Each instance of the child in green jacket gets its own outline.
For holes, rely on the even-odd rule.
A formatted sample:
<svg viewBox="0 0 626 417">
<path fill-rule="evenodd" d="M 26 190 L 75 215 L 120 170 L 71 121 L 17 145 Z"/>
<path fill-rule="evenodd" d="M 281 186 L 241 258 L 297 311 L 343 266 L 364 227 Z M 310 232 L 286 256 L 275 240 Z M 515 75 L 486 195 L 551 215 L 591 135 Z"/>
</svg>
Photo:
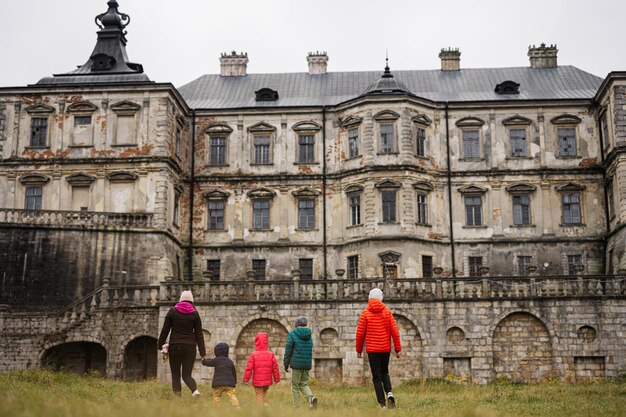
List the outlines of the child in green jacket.
<svg viewBox="0 0 626 417">
<path fill-rule="evenodd" d="M 292 368 L 292 382 L 291 386 L 293 402 L 295 407 L 299 407 L 301 399 L 300 394 L 304 395 L 308 399 L 309 407 L 313 409 L 317 407 L 317 399 L 313 394 L 308 386 L 309 378 L 309 371 L 312 367 L 312 350 L 313 346 L 311 329 L 307 327 L 308 323 L 307 317 L 301 316 L 296 318 L 295 326 L 296 328 L 289 332 L 286 345 L 284 359 L 284 366 L 287 373 L 290 367 Z"/>
</svg>

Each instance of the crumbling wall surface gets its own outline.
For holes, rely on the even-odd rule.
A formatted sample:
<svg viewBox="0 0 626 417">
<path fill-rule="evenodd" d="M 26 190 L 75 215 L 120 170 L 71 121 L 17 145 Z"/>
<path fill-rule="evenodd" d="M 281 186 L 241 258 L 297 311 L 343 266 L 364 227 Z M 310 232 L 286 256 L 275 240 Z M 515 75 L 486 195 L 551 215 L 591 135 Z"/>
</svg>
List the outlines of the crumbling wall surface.
<svg viewBox="0 0 626 417">
<path fill-rule="evenodd" d="M 155 284 L 176 273 L 178 246 L 164 234 L 148 233 L 54 230 L 0 227 L 0 303 L 22 311 L 59 309 L 68 305 L 102 285 L 104 279 L 108 278 L 111 285 L 139 285 Z"/>
</svg>

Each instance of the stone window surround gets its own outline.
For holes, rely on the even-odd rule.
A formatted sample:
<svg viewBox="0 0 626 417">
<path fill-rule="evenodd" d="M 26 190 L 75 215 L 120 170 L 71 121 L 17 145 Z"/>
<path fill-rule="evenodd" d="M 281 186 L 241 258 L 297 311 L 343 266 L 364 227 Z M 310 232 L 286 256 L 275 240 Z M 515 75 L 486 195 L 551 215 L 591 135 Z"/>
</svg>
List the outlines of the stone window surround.
<svg viewBox="0 0 626 417">
<path fill-rule="evenodd" d="M 505 127 L 505 132 L 507 140 L 505 142 L 505 148 L 508 149 L 507 155 L 507 159 L 533 159 L 530 155 L 530 148 L 531 136 L 530 127 L 532 123 L 532 120 L 520 115 L 514 115 L 503 120 L 502 123 Z M 511 146 L 511 129 L 521 129 L 525 130 L 525 146 L 524 155 L 513 155 L 513 150 Z"/>
<path fill-rule="evenodd" d="M 207 204 L 207 209 L 206 226 L 205 231 L 212 232 L 222 232 L 226 231 L 225 224 L 225 220 L 227 207 L 227 203 L 230 193 L 219 189 L 213 189 L 204 193 L 203 195 Z M 209 228 L 210 220 L 209 218 L 210 214 L 210 210 L 208 209 L 208 205 L 209 201 L 224 201 L 224 227 L 220 229 L 215 229 Z"/>
<path fill-rule="evenodd" d="M 388 110 L 384 110 L 377 113 L 373 118 L 376 123 L 375 132 L 377 154 L 382 155 L 395 155 L 399 154 L 397 121 L 400 119 L 400 115 L 394 111 Z M 393 147 L 392 151 L 388 152 L 384 152 L 381 148 L 382 145 L 380 141 L 381 139 L 381 126 L 385 124 L 389 124 L 393 126 Z"/>
<path fill-rule="evenodd" d="M 484 159 L 483 136 L 482 128 L 485 124 L 485 121 L 479 118 L 471 116 L 465 117 L 458 120 L 455 124 L 460 133 L 458 136 L 459 140 L 459 154 L 463 156 L 457 160 L 461 161 L 475 161 Z M 472 157 L 474 156 L 466 157 L 465 155 L 463 139 L 463 131 L 478 131 L 479 157 Z"/>
<path fill-rule="evenodd" d="M 128 147 L 137 146 L 137 128 L 138 130 L 137 116 L 141 107 L 139 104 L 127 100 L 123 100 L 108 107 L 115 113 L 116 117 L 114 127 L 114 140 L 111 146 L 114 147 Z M 118 119 L 120 116 L 125 117 L 133 117 L 133 136 L 129 142 L 120 142 L 118 138 Z"/>
<path fill-rule="evenodd" d="M 182 145 L 183 139 L 183 133 L 185 130 L 186 125 L 185 120 L 183 116 L 180 115 L 176 117 L 176 123 L 174 129 L 174 156 L 179 160 L 181 160 Z"/>
<path fill-rule="evenodd" d="M 248 127 L 247 131 L 250 145 L 249 150 L 251 156 L 250 161 L 250 165 L 273 165 L 274 145 L 275 147 L 276 135 L 277 129 L 273 126 L 267 123 L 263 122 L 259 122 L 252 126 Z M 269 136 L 269 163 L 258 163 L 254 162 L 255 150 L 255 145 L 254 140 L 255 136 Z"/>
<path fill-rule="evenodd" d="M 379 224 L 384 225 L 399 224 L 398 207 L 398 198 L 399 192 L 402 188 L 402 184 L 398 182 L 391 179 L 385 179 L 377 183 L 375 187 L 378 191 L 380 195 L 379 202 L 380 200 L 380 206 L 381 220 Z M 384 221 L 383 218 L 384 216 L 382 202 L 382 192 L 396 192 L 395 201 L 395 221 Z"/>
<path fill-rule="evenodd" d="M 511 217 L 512 220 L 514 219 L 514 215 L 513 196 L 528 195 L 529 199 L 529 224 L 513 224 L 513 220 L 509 227 L 517 228 L 530 227 L 535 227 L 535 224 L 533 222 L 534 218 L 532 209 L 533 205 L 534 194 L 537 188 L 536 186 L 530 184 L 522 183 L 517 183 L 506 187 L 505 190 L 512 196 L 509 200 Z"/>
<path fill-rule="evenodd" d="M 412 136 L 416 141 L 413 147 L 414 151 L 414 156 L 418 158 L 423 158 L 427 159 L 429 156 L 428 147 L 429 143 L 428 138 L 429 131 L 432 124 L 432 120 L 427 116 L 423 114 L 421 114 L 412 118 Z M 424 130 L 424 155 L 420 155 L 417 151 L 418 150 L 417 135 L 417 129 L 420 128 Z"/>
<path fill-rule="evenodd" d="M 70 145 L 67 147 L 74 148 L 86 148 L 93 147 L 94 136 L 95 128 L 95 122 L 93 118 L 94 113 L 98 110 L 98 107 L 94 104 L 85 100 L 80 102 L 74 103 L 67 107 L 67 112 L 71 114 L 74 122 L 69 126 L 71 126 L 70 137 Z M 88 116 L 92 117 L 91 126 L 91 130 L 90 134 L 91 138 L 91 143 L 84 145 L 75 144 L 75 121 L 77 117 L 84 117 Z"/>
<path fill-rule="evenodd" d="M 41 174 L 35 173 L 29 173 L 19 177 L 18 180 L 21 185 L 23 189 L 22 193 L 24 196 L 24 208 L 26 208 L 26 190 L 30 187 L 41 187 L 41 209 L 44 209 L 43 205 L 44 197 L 45 185 L 50 181 L 50 177 Z"/>
<path fill-rule="evenodd" d="M 362 205 L 362 201 L 361 201 L 359 218 L 360 222 L 356 224 L 352 224 L 350 200 L 351 197 L 357 196 L 361 197 L 364 191 L 364 187 L 357 184 L 353 184 L 348 186 L 344 190 L 345 196 L 346 194 L 347 204 L 348 210 L 347 211 L 348 217 L 347 228 L 358 227 L 363 226 L 363 213 L 361 209 Z"/>
<path fill-rule="evenodd" d="M 568 114 L 562 114 L 551 119 L 550 121 L 553 126 L 553 130 L 555 139 L 555 145 L 556 149 L 555 154 L 555 158 L 566 159 L 582 158 L 579 152 L 579 142 L 580 136 L 578 131 L 578 127 L 582 121 L 582 119 L 574 115 Z M 558 130 L 562 128 L 569 128 L 574 130 L 574 138 L 576 150 L 575 155 L 561 155 Z"/>
<path fill-rule="evenodd" d="M 172 211 L 172 223 L 176 228 L 180 228 L 180 205 L 181 197 L 183 194 L 183 189 L 179 184 L 173 187 Z"/>
<path fill-rule="evenodd" d="M 249 229 L 251 231 L 255 231 L 264 232 L 272 230 L 272 210 L 273 200 L 276 195 L 275 192 L 266 188 L 257 188 L 252 190 L 248 191 L 247 195 L 250 201 L 251 214 L 250 219 L 251 223 Z M 269 199 L 269 229 L 258 229 L 254 228 L 254 217 L 253 200 L 258 199 Z"/>
<path fill-rule="evenodd" d="M 469 185 L 461 187 L 457 190 L 461 195 L 461 202 L 463 209 L 464 217 L 466 217 L 466 212 L 465 197 L 481 197 L 481 225 L 467 225 L 467 218 L 465 218 L 465 224 L 461 227 L 470 229 L 487 228 L 486 219 L 483 213 L 485 206 L 485 202 L 487 190 L 486 188 L 474 185 Z"/>
<path fill-rule="evenodd" d="M 211 125 L 205 129 L 205 133 L 207 142 L 206 150 L 206 167 L 215 167 L 228 166 L 230 158 L 229 152 L 230 148 L 230 136 L 233 130 L 231 127 L 224 123 L 216 123 Z M 224 164 L 211 164 L 211 139 L 223 138 L 225 142 L 224 157 Z"/>
<path fill-rule="evenodd" d="M 556 186 L 555 189 L 561 196 L 561 220 L 560 227 L 585 227 L 586 225 L 584 222 L 584 203 L 583 194 L 586 187 L 582 185 L 570 182 L 564 185 Z M 563 219 L 563 203 L 562 196 L 565 194 L 579 194 L 579 199 L 580 223 L 564 223 Z"/>
<path fill-rule="evenodd" d="M 353 116 L 349 116 L 348 118 L 344 120 L 341 124 L 341 128 L 345 129 L 346 139 L 346 160 L 362 157 L 362 152 L 361 141 L 362 137 L 361 132 L 361 128 L 362 118 L 357 117 Z M 358 151 L 357 155 L 350 156 L 350 152 L 349 133 L 352 129 L 357 129 L 358 147 Z"/>
<path fill-rule="evenodd" d="M 28 107 L 25 110 L 28 114 L 30 118 L 29 129 L 29 137 L 27 143 L 26 149 L 43 149 L 50 148 L 50 131 L 54 123 L 50 123 L 50 117 L 55 111 L 54 107 L 42 103 L 38 103 Z M 32 121 L 35 119 L 46 119 L 47 122 L 46 129 L 45 145 L 41 146 L 32 146 Z"/>
<path fill-rule="evenodd" d="M 423 223 L 419 222 L 419 214 L 420 213 L 416 212 L 416 224 L 422 226 L 432 227 L 430 212 L 431 202 L 429 201 L 430 194 L 434 189 L 431 183 L 424 181 L 413 184 L 413 186 L 415 193 L 416 210 L 420 210 L 417 204 L 417 198 L 420 194 L 426 196 L 426 206 L 427 210 L 426 215 L 427 223 Z"/>
<path fill-rule="evenodd" d="M 298 220 L 297 222 L 298 226 L 295 230 L 306 232 L 315 231 L 319 230 L 318 225 L 318 207 L 317 200 L 321 193 L 320 191 L 309 188 L 305 188 L 301 189 L 292 191 L 292 195 L 294 196 L 296 204 Z M 299 201 L 303 199 L 310 200 L 314 200 L 314 207 L 315 219 L 314 221 L 315 227 L 308 229 L 303 229 L 299 227 Z"/>
<path fill-rule="evenodd" d="M 317 123 L 311 120 L 308 121 L 302 121 L 297 123 L 292 126 L 292 129 L 295 133 L 296 144 L 295 149 L 296 152 L 294 165 L 315 165 L 319 164 L 317 156 L 319 147 L 318 142 L 319 142 L 318 137 L 322 127 Z M 300 161 L 300 149 L 299 138 L 302 136 L 312 136 L 314 141 L 313 146 L 313 161 Z"/>
</svg>

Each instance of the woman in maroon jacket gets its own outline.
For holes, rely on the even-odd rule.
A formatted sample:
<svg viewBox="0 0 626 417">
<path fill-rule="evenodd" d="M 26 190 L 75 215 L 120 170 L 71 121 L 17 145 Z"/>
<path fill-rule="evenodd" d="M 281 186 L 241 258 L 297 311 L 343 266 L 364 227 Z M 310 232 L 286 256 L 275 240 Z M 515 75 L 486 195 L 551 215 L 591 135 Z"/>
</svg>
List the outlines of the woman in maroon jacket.
<svg viewBox="0 0 626 417">
<path fill-rule="evenodd" d="M 162 349 L 170 332 L 168 351 L 169 361 L 172 377 L 172 387 L 175 395 L 181 395 L 181 367 L 182 369 L 182 379 L 191 391 L 194 397 L 199 395 L 196 382 L 191 375 L 196 355 L 196 344 L 203 360 L 206 356 L 206 352 L 203 335 L 201 319 L 193 304 L 193 296 L 191 291 L 183 291 L 177 304 L 168 311 L 158 341 L 158 350 Z"/>
<path fill-rule="evenodd" d="M 266 395 L 269 387 L 274 383 L 280 382 L 280 376 L 277 362 L 275 357 L 268 347 L 268 335 L 263 332 L 259 332 L 255 337 L 255 350 L 250 356 L 243 377 L 243 382 L 247 383 L 252 376 L 252 384 L 254 388 L 257 403 L 267 405 Z"/>
</svg>

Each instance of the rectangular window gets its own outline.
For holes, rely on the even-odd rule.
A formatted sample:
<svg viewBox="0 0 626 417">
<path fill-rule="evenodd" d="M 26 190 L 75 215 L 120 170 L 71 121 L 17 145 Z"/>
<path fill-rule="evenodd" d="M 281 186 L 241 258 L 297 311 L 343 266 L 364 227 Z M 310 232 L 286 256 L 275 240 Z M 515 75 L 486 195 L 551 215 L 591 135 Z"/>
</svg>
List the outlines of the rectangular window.
<svg viewBox="0 0 626 417">
<path fill-rule="evenodd" d="M 528 268 L 531 264 L 532 257 L 530 256 L 517 256 L 517 268 L 518 276 L 528 276 L 529 272 Z"/>
<path fill-rule="evenodd" d="M 348 142 L 349 154 L 349 158 L 353 158 L 359 156 L 359 132 L 358 128 L 353 128 L 348 131 Z"/>
<path fill-rule="evenodd" d="M 350 212 L 350 225 L 352 226 L 361 224 L 361 206 L 360 208 L 361 199 L 360 195 L 349 196 Z"/>
<path fill-rule="evenodd" d="M 224 223 L 225 201 L 223 200 L 208 200 L 208 230 L 224 230 Z"/>
<path fill-rule="evenodd" d="M 601 126 L 601 130 L 602 138 L 604 143 L 603 144 L 605 148 L 610 145 L 610 142 L 608 128 L 608 123 L 607 116 L 606 112 L 605 112 L 600 119 Z"/>
<path fill-rule="evenodd" d="M 181 148 L 181 129 L 179 128 L 177 128 L 175 134 L 175 154 L 176 156 L 180 156 Z"/>
<path fill-rule="evenodd" d="M 422 224 L 428 224 L 428 214 L 427 195 L 419 194 L 417 197 L 417 223 Z"/>
<path fill-rule="evenodd" d="M 358 279 L 359 277 L 359 259 L 358 255 L 348 256 L 347 261 L 348 261 L 347 276 L 348 279 Z"/>
<path fill-rule="evenodd" d="M 254 136 L 254 164 L 271 164 L 270 153 L 270 136 Z"/>
<path fill-rule="evenodd" d="M 511 156 L 514 157 L 525 157 L 527 154 L 526 133 L 526 129 L 512 128 L 509 133 L 510 133 Z"/>
<path fill-rule="evenodd" d="M 394 124 L 388 123 L 380 123 L 380 153 L 394 153 L 395 151 L 394 128 Z"/>
<path fill-rule="evenodd" d="M 270 223 L 269 219 L 270 211 L 270 203 L 269 199 L 254 199 L 253 202 L 253 229 L 266 230 L 270 228 Z"/>
<path fill-rule="evenodd" d="M 117 118 L 116 134 L 115 138 L 116 144 L 121 145 L 132 145 L 136 143 L 136 136 L 135 115 L 119 115 L 118 113 Z"/>
<path fill-rule="evenodd" d="M 255 279 L 258 280 L 265 280 L 266 278 L 266 260 L 264 259 L 254 259 L 256 260 L 252 260 L 252 269 L 255 273 Z"/>
<path fill-rule="evenodd" d="M 513 198 L 513 225 L 530 225 L 530 199 L 529 195 L 514 195 Z"/>
<path fill-rule="evenodd" d="M 312 280 L 313 278 L 313 260 L 311 259 L 299 259 L 299 269 L 301 273 L 301 279 L 304 280 Z"/>
<path fill-rule="evenodd" d="M 24 208 L 30 210 L 41 210 L 42 206 L 42 194 L 43 190 L 42 186 L 31 186 L 26 188 L 25 193 L 25 203 Z"/>
<path fill-rule="evenodd" d="M 416 154 L 419 156 L 425 157 L 426 155 L 426 140 L 425 129 L 421 128 L 417 128 L 416 131 Z"/>
<path fill-rule="evenodd" d="M 472 277 L 481 276 L 480 269 L 482 266 L 482 257 L 469 256 L 469 276 Z"/>
<path fill-rule="evenodd" d="M 466 223 L 467 226 L 482 226 L 482 198 L 479 196 L 465 196 L 464 201 L 465 199 Z"/>
<path fill-rule="evenodd" d="M 173 218 L 173 224 L 177 226 L 179 225 L 179 221 L 180 203 L 180 193 L 176 192 L 175 191 L 174 197 Z"/>
<path fill-rule="evenodd" d="M 315 162 L 315 156 L 314 152 L 315 148 L 315 139 L 313 135 L 299 135 L 299 154 L 298 163 L 310 163 Z"/>
<path fill-rule="evenodd" d="M 47 118 L 32 118 L 31 123 L 31 137 L 30 146 L 35 147 L 45 147 L 46 145 L 47 134 L 48 120 Z"/>
<path fill-rule="evenodd" d="M 582 265 L 582 255 L 569 255 L 567 256 L 568 266 L 568 275 L 571 276 L 575 276 L 577 272 L 576 270 L 578 265 Z"/>
<path fill-rule="evenodd" d="M 571 194 L 565 194 L 562 196 L 563 212 L 563 224 L 581 224 L 581 218 L 580 195 L 577 193 L 573 193 Z"/>
<path fill-rule="evenodd" d="M 210 158 L 209 165 L 226 165 L 226 137 L 210 137 Z"/>
<path fill-rule="evenodd" d="M 207 271 L 209 274 L 209 278 L 216 281 L 220 279 L 220 277 L 221 263 L 219 259 L 217 260 L 207 260 Z"/>
<path fill-rule="evenodd" d="M 463 150 L 463 158 L 480 158 L 479 130 L 462 130 Z"/>
<path fill-rule="evenodd" d="M 559 147 L 559 156 L 577 156 L 576 143 L 576 137 L 575 128 L 558 128 L 557 132 Z"/>
<path fill-rule="evenodd" d="M 91 125 L 92 116 L 75 116 L 74 119 L 74 125 L 75 127 L 80 126 L 84 126 Z"/>
<path fill-rule="evenodd" d="M 396 223 L 396 191 L 382 191 L 382 219 L 383 223 Z"/>
<path fill-rule="evenodd" d="M 315 228 L 315 200 L 311 199 L 300 199 L 298 202 L 299 213 L 298 214 L 298 228 L 308 230 Z"/>
<path fill-rule="evenodd" d="M 429 278 L 433 277 L 433 260 L 432 256 L 422 256 L 422 276 L 425 278 Z"/>
</svg>

